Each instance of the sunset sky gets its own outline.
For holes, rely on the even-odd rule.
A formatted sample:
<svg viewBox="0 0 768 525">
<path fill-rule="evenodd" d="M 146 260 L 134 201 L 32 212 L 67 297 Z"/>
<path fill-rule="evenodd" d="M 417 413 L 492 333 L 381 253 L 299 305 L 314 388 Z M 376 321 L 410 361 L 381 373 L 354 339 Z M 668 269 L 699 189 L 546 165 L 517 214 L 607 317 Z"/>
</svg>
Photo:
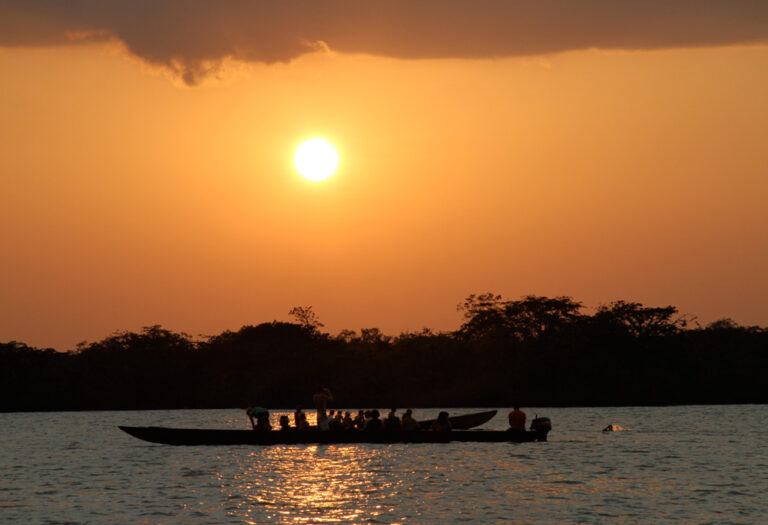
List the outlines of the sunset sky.
<svg viewBox="0 0 768 525">
<path fill-rule="evenodd" d="M 572 296 L 590 309 L 618 298 L 656 306 L 672 304 L 704 324 L 727 316 L 744 325 L 768 325 L 768 2 L 744 0 L 590 0 L 443 0 L 85 1 L 0 0 L 0 339 L 65 350 L 112 333 L 157 324 L 176 331 L 207 335 L 275 319 L 287 320 L 290 307 L 311 305 L 329 332 L 375 326 L 389 334 L 421 329 L 454 330 L 462 323 L 455 306 L 468 294 L 492 291 L 512 300 L 526 294 Z M 300 142 L 313 136 L 329 140 L 339 152 L 338 171 L 325 181 L 309 182 L 296 173 L 292 157 Z"/>
</svg>

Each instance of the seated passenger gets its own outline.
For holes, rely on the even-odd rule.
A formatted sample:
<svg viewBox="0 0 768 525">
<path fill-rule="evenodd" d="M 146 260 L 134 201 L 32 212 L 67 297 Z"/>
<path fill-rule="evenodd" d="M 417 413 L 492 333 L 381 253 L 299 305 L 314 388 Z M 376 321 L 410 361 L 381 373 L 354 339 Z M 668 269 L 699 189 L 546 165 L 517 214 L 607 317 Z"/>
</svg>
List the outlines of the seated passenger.
<svg viewBox="0 0 768 525">
<path fill-rule="evenodd" d="M 344 415 L 343 420 L 343 428 L 346 430 L 350 430 L 354 428 L 354 422 L 351 416 L 351 412 L 347 411 Z"/>
<path fill-rule="evenodd" d="M 384 426 L 385 430 L 390 431 L 401 431 L 402 429 L 400 418 L 396 414 L 396 410 L 397 409 L 393 408 L 384 422 Z"/>
<path fill-rule="evenodd" d="M 412 413 L 412 409 L 407 409 L 402 418 L 402 430 L 407 432 L 419 430 L 419 425 L 417 421 L 413 418 Z"/>
<path fill-rule="evenodd" d="M 448 412 L 441 411 L 438 416 L 437 420 L 432 424 L 431 430 L 442 432 L 451 431 L 452 427 L 449 418 Z"/>
<path fill-rule="evenodd" d="M 300 419 L 303 414 L 301 405 L 297 405 L 294 414 L 294 425 L 297 429 L 300 425 L 299 424 Z"/>
<path fill-rule="evenodd" d="M 283 415 L 279 417 L 280 430 L 283 431 L 287 431 L 291 430 L 290 424 L 289 422 L 289 418 L 287 415 Z"/>
<path fill-rule="evenodd" d="M 367 420 L 364 430 L 368 432 L 377 432 L 382 430 L 383 426 L 382 421 L 379 419 L 380 415 L 378 410 L 375 409 L 370 411 L 371 418 Z"/>
<path fill-rule="evenodd" d="M 304 431 L 309 430 L 310 426 L 307 420 L 306 415 L 305 413 L 300 413 L 299 416 L 299 421 L 297 425 L 296 426 L 297 430 L 302 431 Z"/>
<path fill-rule="evenodd" d="M 510 427 L 509 430 L 512 431 L 521 431 L 523 432 L 527 429 L 525 428 L 526 422 L 526 414 L 522 411 L 521 411 L 519 406 L 515 404 L 513 411 L 509 412 L 508 418 Z"/>
<path fill-rule="evenodd" d="M 246 413 L 251 423 L 253 429 L 258 430 L 259 418 L 262 414 L 266 414 L 267 420 L 268 423 L 269 412 L 265 408 L 257 406 L 258 407 L 249 407 L 246 409 Z"/>
<path fill-rule="evenodd" d="M 365 426 L 365 420 L 366 422 L 365 414 L 363 410 L 359 410 L 357 415 L 354 420 L 354 424 L 355 428 L 359 430 L 363 430 Z"/>
<path fill-rule="evenodd" d="M 269 412 L 264 408 L 263 411 L 259 412 L 256 416 L 256 424 L 254 430 L 259 431 L 271 431 L 272 429 Z"/>
<path fill-rule="evenodd" d="M 329 419 L 329 430 L 343 430 L 343 419 L 341 411 L 337 411 L 335 416 Z"/>
</svg>

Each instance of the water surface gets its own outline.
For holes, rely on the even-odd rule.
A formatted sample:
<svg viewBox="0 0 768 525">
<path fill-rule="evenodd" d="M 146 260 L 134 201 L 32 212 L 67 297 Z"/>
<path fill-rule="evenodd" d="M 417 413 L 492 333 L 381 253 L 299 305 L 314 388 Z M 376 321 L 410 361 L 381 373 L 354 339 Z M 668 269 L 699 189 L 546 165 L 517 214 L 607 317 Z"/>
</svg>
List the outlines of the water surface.
<svg viewBox="0 0 768 525">
<path fill-rule="evenodd" d="M 142 442 L 118 430 L 117 424 L 220 428 L 248 428 L 243 412 L 235 410 L 116 411 L 0 414 L 0 522 L 53 523 L 418 523 L 601 523 L 621 521 L 632 523 L 764 523 L 768 518 L 768 430 L 768 405 L 729 406 L 525 409 L 529 416 L 548 415 L 555 425 L 548 443 L 459 443 L 437 444 L 172 447 Z M 507 409 L 503 409 L 485 428 L 504 429 Z M 601 433 L 610 422 L 632 430 L 626 432 Z M 416 410 L 418 418 L 436 417 L 438 410 Z M 467 413 L 472 409 L 448 409 L 451 414 Z"/>
</svg>

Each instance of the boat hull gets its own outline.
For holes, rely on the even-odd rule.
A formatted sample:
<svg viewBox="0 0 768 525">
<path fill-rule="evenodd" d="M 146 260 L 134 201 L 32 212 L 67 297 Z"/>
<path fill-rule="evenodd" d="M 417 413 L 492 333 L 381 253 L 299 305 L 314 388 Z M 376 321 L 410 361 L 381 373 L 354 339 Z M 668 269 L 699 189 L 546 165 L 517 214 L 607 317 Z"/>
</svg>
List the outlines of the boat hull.
<svg viewBox="0 0 768 525">
<path fill-rule="evenodd" d="M 479 426 L 489 421 L 497 414 L 497 409 L 488 411 L 449 417 L 452 429 L 457 430 L 465 430 Z M 437 421 L 435 418 L 430 420 L 420 421 L 418 422 L 421 429 L 429 429 L 433 423 Z"/>
<path fill-rule="evenodd" d="M 517 442 L 546 441 L 546 433 L 479 430 L 472 431 L 462 430 L 446 432 L 423 431 L 407 432 L 370 432 L 350 430 L 324 431 L 315 430 L 299 431 L 294 430 L 259 432 L 247 430 L 197 429 L 120 426 L 120 429 L 136 438 L 153 443 L 194 446 L 199 445 L 282 445 L 303 444 L 412 443 L 483 442 Z"/>
</svg>

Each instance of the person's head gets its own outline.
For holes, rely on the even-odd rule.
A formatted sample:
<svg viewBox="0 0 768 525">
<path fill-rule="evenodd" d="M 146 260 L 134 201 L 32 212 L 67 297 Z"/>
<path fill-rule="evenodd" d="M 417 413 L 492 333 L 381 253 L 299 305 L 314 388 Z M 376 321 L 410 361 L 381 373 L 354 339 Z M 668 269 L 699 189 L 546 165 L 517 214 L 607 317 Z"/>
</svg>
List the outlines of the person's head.
<svg viewBox="0 0 768 525">
<path fill-rule="evenodd" d="M 302 412 L 299 416 L 300 421 L 306 421 L 306 414 Z"/>
<path fill-rule="evenodd" d="M 520 408 L 519 404 L 516 404 L 513 406 L 514 410 L 520 410 Z"/>
<path fill-rule="evenodd" d="M 335 410 L 334 409 L 330 409 L 329 412 L 329 417 L 333 417 L 335 412 Z"/>
<path fill-rule="evenodd" d="M 345 413 L 345 417 L 347 418 L 351 418 L 351 413 L 350 411 L 346 411 Z"/>
<path fill-rule="evenodd" d="M 257 406 L 258 407 L 249 407 L 246 411 L 248 415 L 252 417 L 257 418 L 261 415 L 259 414 L 266 413 L 268 416 L 268 412 L 265 408 Z"/>
<path fill-rule="evenodd" d="M 281 417 L 280 415 L 279 423 L 282 428 L 288 428 L 289 426 L 289 419 L 287 415 L 282 415 Z"/>
<path fill-rule="evenodd" d="M 411 416 L 413 411 L 410 408 L 405 411 L 405 415 Z"/>
<path fill-rule="evenodd" d="M 261 423 L 264 423 L 269 421 L 269 413 L 267 410 L 263 410 L 256 415 L 257 421 Z"/>
<path fill-rule="evenodd" d="M 447 421 L 449 416 L 447 411 L 441 411 L 438 416 L 438 421 L 442 422 L 446 422 Z"/>
<path fill-rule="evenodd" d="M 358 415 L 363 417 L 365 416 L 364 409 L 363 411 L 362 409 L 358 411 Z"/>
<path fill-rule="evenodd" d="M 390 415 L 395 415 L 397 409 L 396 408 L 392 408 L 390 412 Z"/>
<path fill-rule="evenodd" d="M 296 412 L 300 412 L 302 411 L 302 407 L 301 405 L 297 405 L 295 410 Z"/>
<path fill-rule="evenodd" d="M 371 417 L 374 419 L 378 419 L 380 416 L 380 414 L 378 410 L 377 409 L 373 409 L 372 411 L 371 409 Z"/>
</svg>

